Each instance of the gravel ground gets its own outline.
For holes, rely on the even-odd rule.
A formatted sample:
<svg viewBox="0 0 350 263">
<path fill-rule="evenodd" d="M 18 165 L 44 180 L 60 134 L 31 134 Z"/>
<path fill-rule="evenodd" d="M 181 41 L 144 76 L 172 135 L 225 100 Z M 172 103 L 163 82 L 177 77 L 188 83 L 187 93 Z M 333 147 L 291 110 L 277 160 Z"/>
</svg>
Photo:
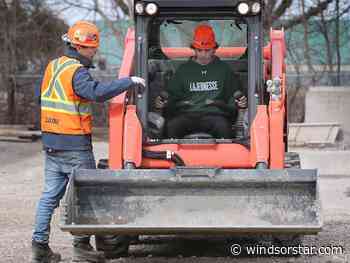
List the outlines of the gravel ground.
<svg viewBox="0 0 350 263">
<path fill-rule="evenodd" d="M 325 198 L 324 213 L 325 222 L 323 231 L 318 236 L 304 236 L 303 245 L 308 246 L 314 246 L 318 248 L 322 246 L 342 246 L 344 253 L 336 255 L 328 255 L 288 257 L 248 256 L 244 254 L 237 256 L 232 256 L 230 252 L 230 246 L 237 243 L 243 246 L 247 244 L 243 239 L 230 240 L 223 238 L 192 237 L 141 237 L 139 242 L 131 246 L 129 257 L 108 261 L 113 262 L 166 263 L 185 262 L 189 263 L 202 262 L 220 263 L 229 262 L 310 262 L 314 263 L 319 262 L 350 262 L 350 215 L 349 211 L 344 211 L 348 203 L 348 195 L 343 188 L 350 183 L 350 179 L 334 180 L 327 178 L 321 178 L 321 197 L 323 191 L 328 194 Z M 30 248 L 35 209 L 43 184 L 43 159 L 40 142 L 30 143 L 0 142 L 0 160 L 1 164 L 0 171 L 0 262 L 30 262 Z M 52 248 L 62 254 L 64 262 L 71 262 L 71 236 L 67 233 L 63 233 L 58 227 L 58 215 L 56 214 L 53 219 L 51 240 Z M 106 142 L 98 141 L 95 145 L 96 160 L 105 156 L 107 146 Z M 251 244 L 268 245 L 257 240 Z M 338 188 L 333 185 L 338 183 Z M 337 191 L 333 195 L 332 191 Z"/>
</svg>

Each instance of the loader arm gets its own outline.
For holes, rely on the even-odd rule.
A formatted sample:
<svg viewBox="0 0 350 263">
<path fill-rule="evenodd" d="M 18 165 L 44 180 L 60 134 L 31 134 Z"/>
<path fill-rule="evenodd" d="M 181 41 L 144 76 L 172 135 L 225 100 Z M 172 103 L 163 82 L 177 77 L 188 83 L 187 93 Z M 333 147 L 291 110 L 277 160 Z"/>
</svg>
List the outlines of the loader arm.
<svg viewBox="0 0 350 263">
<path fill-rule="evenodd" d="M 285 71 L 286 67 L 285 62 L 286 50 L 283 30 L 271 30 L 270 34 L 271 42 L 271 78 L 272 82 L 278 82 L 273 84 L 272 89 L 270 92 L 270 98 L 268 111 L 269 113 L 270 146 L 270 169 L 284 169 L 285 143 L 286 145 L 285 138 L 288 136 L 284 136 L 286 131 L 285 127 L 286 123 L 286 111 L 285 107 L 286 103 L 286 73 Z"/>
<path fill-rule="evenodd" d="M 109 106 L 109 167 L 116 169 L 121 169 L 123 166 L 122 158 L 123 160 L 123 146 L 124 124 L 124 117 L 126 109 L 126 91 L 120 95 L 112 99 Z M 119 72 L 119 78 L 132 76 L 131 75 L 134 66 L 135 40 L 135 33 L 133 28 L 129 28 L 126 35 L 124 52 L 121 66 Z"/>
</svg>

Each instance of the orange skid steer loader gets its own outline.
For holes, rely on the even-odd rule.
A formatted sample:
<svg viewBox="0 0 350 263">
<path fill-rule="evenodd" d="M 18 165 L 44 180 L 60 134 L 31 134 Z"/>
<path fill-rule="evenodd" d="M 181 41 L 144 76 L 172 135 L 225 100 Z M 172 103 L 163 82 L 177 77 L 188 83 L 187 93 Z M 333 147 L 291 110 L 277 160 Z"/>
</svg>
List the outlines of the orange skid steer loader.
<svg viewBox="0 0 350 263">
<path fill-rule="evenodd" d="M 270 30 L 269 43 L 264 43 L 263 28 L 263 1 L 229 0 L 143 0 L 134 2 L 135 29 L 129 29 L 125 41 L 124 54 L 119 77 L 137 75 L 147 79 L 147 88 L 141 93 L 134 91 L 122 94 L 111 101 L 109 123 L 109 158 L 100 161 L 98 170 L 75 170 L 71 177 L 64 203 L 62 207 L 61 229 L 76 234 L 122 234 L 135 235 L 180 234 L 225 234 L 253 233 L 293 235 L 316 234 L 321 230 L 322 224 L 317 170 L 300 169 L 297 154 L 288 153 L 287 138 L 285 52 L 284 30 Z M 167 114 L 154 110 L 154 98 L 166 91 L 177 66 L 193 55 L 193 51 L 189 48 L 193 30 L 200 23 L 210 24 L 215 31 L 219 44 L 216 55 L 228 63 L 239 77 L 248 99 L 247 115 L 238 113 L 237 121 L 233 120 L 232 138 L 215 138 L 211 135 L 201 133 L 189 134 L 182 138 L 168 138 L 163 129 L 168 120 Z"/>
</svg>

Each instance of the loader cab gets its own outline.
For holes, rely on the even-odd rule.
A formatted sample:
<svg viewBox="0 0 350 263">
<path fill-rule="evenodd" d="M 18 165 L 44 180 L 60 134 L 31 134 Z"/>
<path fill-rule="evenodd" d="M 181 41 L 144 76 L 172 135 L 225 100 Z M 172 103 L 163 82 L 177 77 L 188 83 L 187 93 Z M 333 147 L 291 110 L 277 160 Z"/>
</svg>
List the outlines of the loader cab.
<svg viewBox="0 0 350 263">
<path fill-rule="evenodd" d="M 192 57 L 194 52 L 190 48 L 194 28 L 199 24 L 208 24 L 214 29 L 219 48 L 215 54 L 228 64 L 239 79 L 241 83 L 240 89 L 245 93 L 248 99 L 247 131 L 255 115 L 257 103 L 262 103 L 263 94 L 259 99 L 263 85 L 262 72 L 262 39 L 261 10 L 253 12 L 253 4 L 258 4 L 261 9 L 262 5 L 257 1 L 247 1 L 244 6 L 239 6 L 243 1 L 208 1 L 204 0 L 186 1 L 135 1 L 134 9 L 136 34 L 136 48 L 135 73 L 147 80 L 147 88 L 145 93 L 137 98 L 137 112 L 147 140 L 165 143 L 176 141 L 189 143 L 193 140 L 210 140 L 219 143 L 231 143 L 235 138 L 234 124 L 237 116 L 233 111 L 229 118 L 233 128 L 232 138 L 214 138 L 209 134 L 197 133 L 188 135 L 183 138 L 168 138 L 165 132 L 167 121 L 176 113 L 167 111 L 159 112 L 155 107 L 155 101 L 156 97 L 167 92 L 171 81 L 178 67 Z M 243 9 L 248 6 L 248 11 Z M 244 140 L 248 141 L 248 136 Z"/>
</svg>

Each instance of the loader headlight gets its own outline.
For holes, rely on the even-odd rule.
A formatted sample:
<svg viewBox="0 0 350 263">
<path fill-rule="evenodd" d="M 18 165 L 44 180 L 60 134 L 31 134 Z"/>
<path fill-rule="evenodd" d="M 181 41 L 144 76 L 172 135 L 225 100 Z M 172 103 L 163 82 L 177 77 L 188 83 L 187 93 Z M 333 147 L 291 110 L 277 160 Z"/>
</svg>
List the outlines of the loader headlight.
<svg viewBox="0 0 350 263">
<path fill-rule="evenodd" d="M 147 3 L 145 10 L 148 15 L 152 15 L 156 14 L 158 10 L 158 6 L 154 3 L 149 3 L 148 5 Z"/>
<path fill-rule="evenodd" d="M 261 4 L 258 2 L 256 2 L 252 4 L 251 8 L 251 12 L 254 14 L 256 14 L 260 12 L 261 8 Z"/>
<path fill-rule="evenodd" d="M 143 14 L 145 10 L 144 5 L 143 3 L 139 2 L 140 3 L 136 3 L 135 6 L 135 13 L 139 15 Z"/>
<path fill-rule="evenodd" d="M 239 13 L 239 14 L 244 15 L 248 14 L 249 10 L 249 5 L 247 3 L 243 2 L 242 2 L 240 3 L 239 3 L 237 8 Z"/>
</svg>

